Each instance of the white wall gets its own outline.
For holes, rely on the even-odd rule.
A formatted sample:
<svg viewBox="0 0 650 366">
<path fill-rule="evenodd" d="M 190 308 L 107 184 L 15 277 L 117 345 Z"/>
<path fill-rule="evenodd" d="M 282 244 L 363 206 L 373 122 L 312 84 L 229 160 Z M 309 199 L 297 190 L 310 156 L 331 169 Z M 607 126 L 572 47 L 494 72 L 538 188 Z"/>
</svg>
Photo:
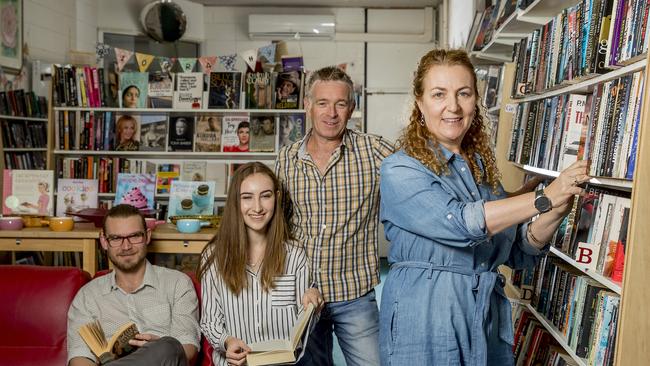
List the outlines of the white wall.
<svg viewBox="0 0 650 366">
<path fill-rule="evenodd" d="M 364 10 L 359 8 L 278 8 L 256 7 L 205 7 L 205 40 L 202 54 L 208 55 L 220 55 L 237 53 L 267 45 L 271 41 L 253 41 L 248 38 L 248 14 L 324 14 L 335 15 L 337 31 L 356 32 L 362 32 L 364 27 Z M 363 78 L 363 42 L 307 41 L 292 41 L 286 41 L 289 55 L 302 55 L 305 66 L 310 71 L 324 66 L 335 65 L 341 63 L 354 63 L 347 71 L 355 82 L 361 82 Z M 245 64 L 239 57 L 237 67 L 241 70 L 245 70 Z"/>
<path fill-rule="evenodd" d="M 93 51 L 95 47 L 97 30 L 97 12 L 98 0 L 25 0 L 23 11 L 25 41 L 29 51 L 29 57 L 33 60 L 39 60 L 52 63 L 61 63 L 68 61 L 68 53 L 70 49 L 88 51 Z"/>
</svg>

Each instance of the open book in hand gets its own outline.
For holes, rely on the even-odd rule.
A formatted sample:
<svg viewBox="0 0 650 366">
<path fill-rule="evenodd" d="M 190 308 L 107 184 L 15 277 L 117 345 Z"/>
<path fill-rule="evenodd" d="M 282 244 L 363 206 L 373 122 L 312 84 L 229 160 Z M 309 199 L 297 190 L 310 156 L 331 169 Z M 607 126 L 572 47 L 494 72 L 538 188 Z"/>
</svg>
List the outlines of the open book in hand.
<svg viewBox="0 0 650 366">
<path fill-rule="evenodd" d="M 94 322 L 86 324 L 80 327 L 79 332 L 82 338 L 91 350 L 97 357 L 101 366 L 109 362 L 127 355 L 134 351 L 136 347 L 129 345 L 129 340 L 133 339 L 138 332 L 136 325 L 132 322 L 127 323 L 118 329 L 108 341 L 99 322 L 96 319 Z"/>
<path fill-rule="evenodd" d="M 290 339 L 285 339 L 273 340 L 255 343 L 247 345 L 251 348 L 251 352 L 247 356 L 247 362 L 249 366 L 282 364 L 289 363 L 295 363 L 298 358 L 297 353 L 298 347 L 304 337 L 303 349 L 307 339 L 307 329 L 309 329 L 314 311 L 314 305 L 310 303 L 297 320 L 290 333 Z"/>
</svg>

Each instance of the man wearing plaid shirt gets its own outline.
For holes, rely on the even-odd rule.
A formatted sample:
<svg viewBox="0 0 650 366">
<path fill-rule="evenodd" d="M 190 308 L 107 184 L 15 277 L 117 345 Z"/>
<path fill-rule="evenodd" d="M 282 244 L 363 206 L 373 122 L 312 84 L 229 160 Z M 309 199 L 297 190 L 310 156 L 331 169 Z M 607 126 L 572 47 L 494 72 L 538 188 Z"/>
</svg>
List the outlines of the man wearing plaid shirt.
<svg viewBox="0 0 650 366">
<path fill-rule="evenodd" d="M 300 362 L 305 365 L 332 365 L 333 330 L 336 335 L 348 365 L 379 365 L 378 346 L 378 310 L 373 289 L 379 282 L 379 267 L 377 233 L 379 198 L 379 171 L 382 160 L 393 152 L 392 144 L 380 137 L 346 129 L 347 122 L 354 109 L 353 84 L 348 75 L 337 67 L 327 67 L 313 72 L 306 88 L 305 107 L 313 127 L 302 140 L 281 149 L 276 164 L 276 172 L 283 185 L 293 233 L 303 246 L 310 260 L 312 280 L 323 295 L 326 302 L 319 321 L 310 337 L 305 355 Z"/>
</svg>

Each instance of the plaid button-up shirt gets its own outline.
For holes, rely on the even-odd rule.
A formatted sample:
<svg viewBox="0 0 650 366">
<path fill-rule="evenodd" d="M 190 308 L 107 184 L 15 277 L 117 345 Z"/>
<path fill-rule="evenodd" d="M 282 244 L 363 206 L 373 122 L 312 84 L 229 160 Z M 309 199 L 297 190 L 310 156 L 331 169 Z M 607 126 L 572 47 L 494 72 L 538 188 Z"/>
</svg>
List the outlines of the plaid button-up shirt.
<svg viewBox="0 0 650 366">
<path fill-rule="evenodd" d="M 291 218 L 290 223 L 295 238 L 302 244 L 311 263 L 312 281 L 316 282 L 325 300 L 329 302 L 352 300 L 364 295 L 379 283 L 377 230 L 379 201 L 379 173 L 382 160 L 393 152 L 393 146 L 383 138 L 346 129 L 342 143 L 333 153 L 324 172 L 321 173 L 306 149 L 309 134 L 299 141 L 280 150 L 276 164 L 276 172 L 282 184 Z"/>
</svg>

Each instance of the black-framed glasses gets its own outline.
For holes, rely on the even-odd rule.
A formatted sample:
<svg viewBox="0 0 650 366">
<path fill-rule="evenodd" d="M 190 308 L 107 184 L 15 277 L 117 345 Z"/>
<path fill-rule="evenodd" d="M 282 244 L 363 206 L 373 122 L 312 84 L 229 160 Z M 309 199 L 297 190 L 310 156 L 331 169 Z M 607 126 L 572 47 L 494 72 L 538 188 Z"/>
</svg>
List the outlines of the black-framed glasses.
<svg viewBox="0 0 650 366">
<path fill-rule="evenodd" d="M 114 235 L 104 236 L 110 247 L 121 247 L 125 239 L 126 239 L 130 245 L 140 245 L 145 243 L 146 233 L 147 232 L 141 231 L 126 236 L 122 236 Z"/>
</svg>

